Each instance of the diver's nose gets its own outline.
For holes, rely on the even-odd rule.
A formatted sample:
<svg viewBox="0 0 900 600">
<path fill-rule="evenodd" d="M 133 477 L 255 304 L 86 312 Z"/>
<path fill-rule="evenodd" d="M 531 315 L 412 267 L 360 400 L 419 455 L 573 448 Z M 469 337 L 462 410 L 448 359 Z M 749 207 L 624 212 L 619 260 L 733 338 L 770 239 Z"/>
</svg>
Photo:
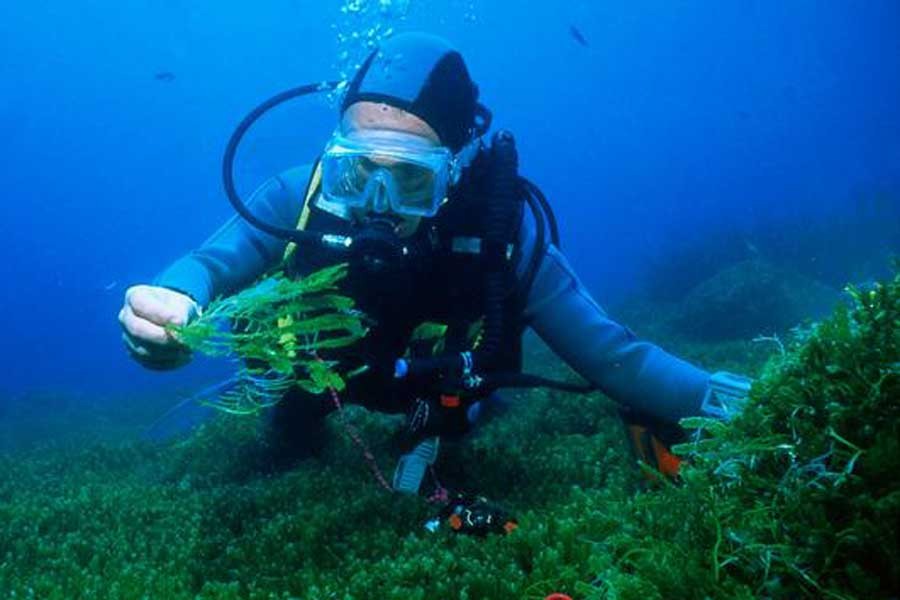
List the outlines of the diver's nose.
<svg viewBox="0 0 900 600">
<path fill-rule="evenodd" d="M 376 177 L 371 197 L 371 203 L 372 211 L 378 214 L 382 214 L 388 212 L 390 208 L 387 186 L 382 175 L 380 173 L 376 175 Z"/>
</svg>

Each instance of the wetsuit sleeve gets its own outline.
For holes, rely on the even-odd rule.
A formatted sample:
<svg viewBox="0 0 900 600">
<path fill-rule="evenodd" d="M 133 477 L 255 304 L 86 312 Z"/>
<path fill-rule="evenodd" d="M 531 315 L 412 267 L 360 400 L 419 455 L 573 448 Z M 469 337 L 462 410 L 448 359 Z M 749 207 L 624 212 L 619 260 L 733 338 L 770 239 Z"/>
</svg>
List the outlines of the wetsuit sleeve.
<svg viewBox="0 0 900 600">
<path fill-rule="evenodd" d="M 627 328 L 613 321 L 589 294 L 559 250 L 550 244 L 546 249 L 526 304 L 525 320 L 549 346 L 556 353 L 577 372 L 618 403 L 646 414 L 672 422 L 687 416 L 699 415 L 710 377 L 708 373 L 664 351 L 657 346 L 639 339 Z"/>
<path fill-rule="evenodd" d="M 255 229 L 236 214 L 198 248 L 175 262 L 159 275 L 154 283 L 189 295 L 203 307 L 215 297 L 232 293 L 246 287 L 280 260 L 286 246 L 286 242 Z M 310 171 L 310 167 L 299 167 L 270 179 L 255 191 L 248 202 L 249 209 L 262 220 L 286 228 L 294 228 L 301 209 L 305 187 Z"/>
</svg>

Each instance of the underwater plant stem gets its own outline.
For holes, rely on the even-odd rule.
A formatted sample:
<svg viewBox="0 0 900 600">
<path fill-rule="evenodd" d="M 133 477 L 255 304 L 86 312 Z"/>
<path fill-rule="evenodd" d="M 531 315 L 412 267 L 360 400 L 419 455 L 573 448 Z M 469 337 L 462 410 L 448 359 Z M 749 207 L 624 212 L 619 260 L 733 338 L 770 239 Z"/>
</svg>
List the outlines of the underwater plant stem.
<svg viewBox="0 0 900 600">
<path fill-rule="evenodd" d="M 718 554 L 722 541 L 722 530 L 720 521 L 717 517 L 713 517 L 715 522 L 716 532 L 716 541 L 712 550 L 712 560 L 714 576 L 714 581 L 719 582 L 720 580 L 720 567 Z"/>
<path fill-rule="evenodd" d="M 625 553 L 621 558 L 617 560 L 617 564 L 629 564 L 629 561 L 632 556 L 651 553 L 650 549 L 642 548 L 635 548 Z"/>
<path fill-rule="evenodd" d="M 775 344 L 778 348 L 779 352 L 782 357 L 786 355 L 786 350 L 782 342 L 777 335 L 767 336 L 760 335 L 750 340 L 755 343 L 767 342 Z"/>
<path fill-rule="evenodd" d="M 829 428 L 828 433 L 833 438 L 860 454 L 864 451 L 858 446 L 854 444 L 838 434 L 833 428 Z"/>
</svg>

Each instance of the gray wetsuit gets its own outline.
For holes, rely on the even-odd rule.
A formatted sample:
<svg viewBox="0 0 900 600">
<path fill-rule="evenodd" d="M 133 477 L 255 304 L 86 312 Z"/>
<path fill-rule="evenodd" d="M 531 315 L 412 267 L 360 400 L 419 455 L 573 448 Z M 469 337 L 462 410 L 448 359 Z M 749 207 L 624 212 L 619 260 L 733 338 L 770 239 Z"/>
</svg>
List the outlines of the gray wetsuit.
<svg viewBox="0 0 900 600">
<path fill-rule="evenodd" d="M 560 250 L 552 245 L 536 250 L 534 224 L 527 218 L 519 236 L 524 265 L 533 251 L 543 252 L 543 258 L 525 307 L 525 322 L 573 369 L 618 403 L 633 410 L 668 422 L 700 414 L 709 386 L 710 374 L 666 352 L 657 346 L 639 339 L 627 328 L 610 319 L 579 280 Z M 287 242 L 261 232 L 235 216 L 198 248 L 175 262 L 156 279 L 155 283 L 187 294 L 204 307 L 215 296 L 233 293 L 249 285 L 281 260 Z M 255 192 L 248 203 L 252 211 L 265 221 L 288 228 L 296 225 L 310 173 L 310 167 L 297 167 L 270 179 Z"/>
</svg>

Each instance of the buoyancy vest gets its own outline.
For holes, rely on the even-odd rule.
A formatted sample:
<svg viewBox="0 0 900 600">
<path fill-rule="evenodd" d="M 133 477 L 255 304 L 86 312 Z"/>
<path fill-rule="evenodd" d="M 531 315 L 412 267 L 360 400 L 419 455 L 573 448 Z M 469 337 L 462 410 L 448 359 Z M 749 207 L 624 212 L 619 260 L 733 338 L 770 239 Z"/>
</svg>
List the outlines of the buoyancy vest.
<svg viewBox="0 0 900 600">
<path fill-rule="evenodd" d="M 475 160 L 436 217 L 423 220 L 410 241 L 423 251 L 420 260 L 412 261 L 401 269 L 375 273 L 351 264 L 341 291 L 355 300 L 359 309 L 372 320 L 371 332 L 348 352 L 356 363 L 364 363 L 373 368 L 372 374 L 359 380 L 365 387 L 366 404 L 390 412 L 404 412 L 409 397 L 429 391 L 405 388 L 387 375 L 396 359 L 410 353 L 428 352 L 433 346 L 412 343 L 425 324 L 440 324 L 442 351 L 462 351 L 477 346 L 478 323 L 484 318 L 486 268 L 490 268 L 481 250 L 484 237 L 484 203 L 488 201 L 485 190 L 490 171 L 489 159 L 482 154 Z M 518 205 L 516 223 L 509 233 L 504 271 L 508 292 L 503 302 L 504 317 L 501 349 L 493 368 L 506 373 L 520 372 L 522 367 L 523 299 L 519 293 L 514 266 L 521 257 L 517 241 L 523 213 L 524 198 Z M 318 205 L 321 173 L 316 165 L 304 192 L 302 209 L 296 226 L 302 230 L 340 235 L 352 235 L 354 226 L 349 220 L 333 214 Z M 299 248 L 289 244 L 284 257 L 285 272 L 298 277 L 344 260 L 340 254 L 327 248 Z M 482 389 L 478 393 L 479 398 L 494 390 Z"/>
</svg>

